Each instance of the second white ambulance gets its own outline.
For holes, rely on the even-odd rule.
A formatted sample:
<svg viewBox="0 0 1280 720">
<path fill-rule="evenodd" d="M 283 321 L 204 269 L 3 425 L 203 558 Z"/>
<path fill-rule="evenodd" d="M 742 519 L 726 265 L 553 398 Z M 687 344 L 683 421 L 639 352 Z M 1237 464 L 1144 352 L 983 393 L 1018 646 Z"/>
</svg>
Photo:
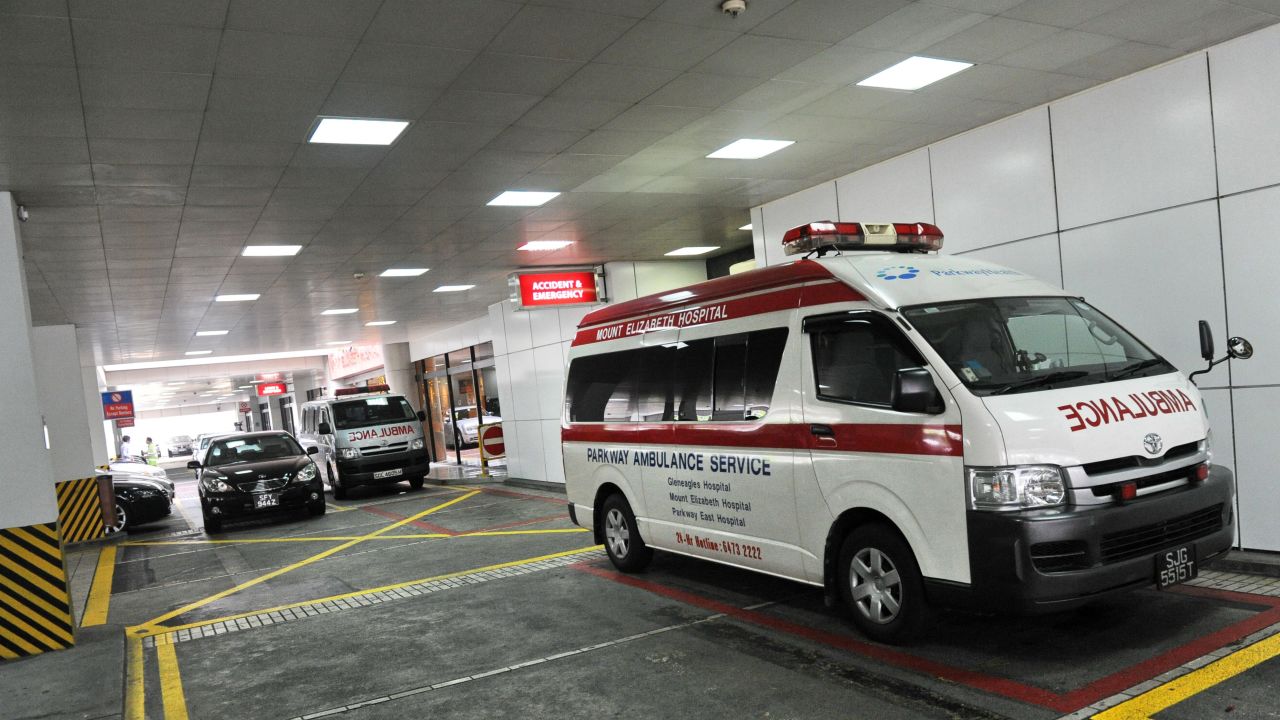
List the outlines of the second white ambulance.
<svg viewBox="0 0 1280 720">
<path fill-rule="evenodd" d="M 938 255 L 943 234 L 931 224 L 820 223 L 795 228 L 783 239 L 788 251 L 816 256 L 605 307 L 584 317 L 570 352 L 562 440 L 570 512 L 576 523 L 593 531 L 619 570 L 636 571 L 648 565 L 654 547 L 825 587 L 828 599 L 843 598 L 855 623 L 871 638 L 893 642 L 921 629 L 931 605 L 967 606 L 995 612 L 1032 612 L 1073 607 L 1115 591 L 1184 581 L 1232 544 L 1234 488 L 1230 470 L 1212 464 L 1211 435 L 1202 397 L 1185 375 L 1083 299 L 1014 270 L 966 258 Z"/>
</svg>

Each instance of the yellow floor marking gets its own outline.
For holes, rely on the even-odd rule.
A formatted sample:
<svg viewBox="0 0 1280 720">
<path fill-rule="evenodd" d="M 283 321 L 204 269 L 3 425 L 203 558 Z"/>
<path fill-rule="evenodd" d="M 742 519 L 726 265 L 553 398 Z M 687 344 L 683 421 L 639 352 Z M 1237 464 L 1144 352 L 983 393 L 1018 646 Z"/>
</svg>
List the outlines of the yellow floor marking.
<svg viewBox="0 0 1280 720">
<path fill-rule="evenodd" d="M 381 528 L 358 538 L 333 547 L 292 564 L 267 573 L 228 589 L 168 612 L 130 629 L 136 632 L 154 627 L 165 621 L 199 608 L 238 592 L 318 561 L 370 539 L 375 538 L 426 516 L 479 494 L 479 490 L 461 495 Z"/>
<path fill-rule="evenodd" d="M 188 720 L 187 708 L 174 646 L 170 638 L 157 638 L 156 647 L 164 715 L 165 720 Z"/>
<path fill-rule="evenodd" d="M 82 627 L 92 626 L 105 624 L 107 620 L 117 549 L 116 545 L 106 545 L 101 548 L 84 615 L 81 623 Z"/>
<path fill-rule="evenodd" d="M 1096 720 L 1116 720 L 1134 718 L 1147 718 L 1212 687 L 1280 654 L 1280 633 L 1226 656 L 1212 663 L 1093 716 Z"/>
<path fill-rule="evenodd" d="M 127 660 L 128 658 L 126 681 L 125 712 L 125 720 L 145 720 L 145 697 L 143 651 L 141 638 L 129 637 L 127 641 Z"/>
<path fill-rule="evenodd" d="M 326 502 L 325 504 L 329 511 L 336 512 L 343 512 L 353 510 L 358 508 L 356 507 L 347 507 L 335 505 L 335 504 Z"/>
<path fill-rule="evenodd" d="M 594 545 L 576 549 L 444 574 L 368 589 L 287 604 L 174 626 L 138 626 L 129 630 L 139 630 L 138 636 L 143 637 L 169 634 L 182 630 L 235 620 L 265 613 L 276 612 L 307 605 L 341 600 L 370 593 L 383 592 L 421 583 L 448 579 L 464 575 L 513 567 L 595 551 L 603 546 Z"/>
<path fill-rule="evenodd" d="M 586 528 L 574 527 L 576 528 L 552 529 L 520 530 L 498 531 L 485 531 L 462 533 L 453 537 L 482 537 L 501 536 L 524 535 L 551 534 L 567 534 L 587 532 Z"/>
</svg>

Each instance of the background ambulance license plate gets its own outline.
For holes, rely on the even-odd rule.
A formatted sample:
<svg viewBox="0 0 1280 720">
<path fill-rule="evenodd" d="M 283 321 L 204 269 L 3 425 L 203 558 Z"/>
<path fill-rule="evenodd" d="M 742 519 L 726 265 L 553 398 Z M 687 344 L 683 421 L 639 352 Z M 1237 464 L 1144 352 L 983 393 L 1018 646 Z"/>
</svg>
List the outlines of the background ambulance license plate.
<svg viewBox="0 0 1280 720">
<path fill-rule="evenodd" d="M 266 493 L 264 494 L 256 495 L 254 499 L 255 508 L 261 508 L 279 506 L 279 495 L 274 493 Z"/>
<path fill-rule="evenodd" d="M 373 479 L 381 479 L 389 477 L 400 476 L 403 472 L 402 468 L 387 470 L 373 473 Z"/>
<path fill-rule="evenodd" d="M 1161 589 L 1193 579 L 1198 576 L 1198 565 L 1196 555 L 1196 548 L 1194 544 L 1188 544 L 1171 549 L 1156 555 L 1155 560 L 1156 567 L 1155 571 L 1158 588 Z"/>
</svg>

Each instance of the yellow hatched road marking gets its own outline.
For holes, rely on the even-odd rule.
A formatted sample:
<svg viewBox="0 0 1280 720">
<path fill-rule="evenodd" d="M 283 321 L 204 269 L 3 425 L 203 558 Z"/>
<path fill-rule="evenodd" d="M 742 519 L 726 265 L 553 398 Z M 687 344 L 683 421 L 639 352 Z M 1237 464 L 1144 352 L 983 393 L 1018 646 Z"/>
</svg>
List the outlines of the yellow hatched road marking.
<svg viewBox="0 0 1280 720">
<path fill-rule="evenodd" d="M 188 715 L 184 691 L 182 685 L 180 672 L 173 643 L 167 637 L 157 639 L 156 647 L 161 689 L 161 695 L 165 720 L 188 720 Z"/>
<path fill-rule="evenodd" d="M 571 534 L 587 532 L 585 528 L 564 528 L 562 529 L 545 529 L 466 532 L 450 535 L 441 533 L 391 534 L 370 538 L 363 536 L 306 536 L 271 538 L 255 538 L 208 540 L 144 541 L 131 541 L 120 544 L 126 546 L 174 546 L 197 545 L 288 543 L 309 542 L 338 542 L 358 540 L 377 540 L 381 541 L 413 539 L 436 539 L 522 535 L 555 534 Z"/>
<path fill-rule="evenodd" d="M 91 587 L 85 613 L 81 623 L 82 627 L 105 624 L 108 616 L 110 599 L 117 549 L 116 545 L 108 545 L 101 549 Z"/>
<path fill-rule="evenodd" d="M 1280 634 L 1276 634 L 1224 657 L 1212 663 L 1093 716 L 1097 720 L 1118 720 L 1134 718 L 1147 718 L 1237 675 L 1280 654 Z"/>
<path fill-rule="evenodd" d="M 136 637 L 127 637 L 127 651 L 128 661 L 127 670 L 124 720 L 145 720 L 145 697 L 143 651 L 141 639 Z"/>
<path fill-rule="evenodd" d="M 456 497 L 355 539 L 341 544 L 311 556 L 303 560 L 257 577 L 228 589 L 163 614 L 131 629 L 136 632 L 149 630 L 168 620 L 204 606 L 240 591 L 326 558 L 367 540 L 372 539 L 476 495 L 481 491 L 477 490 Z M 159 632 L 164 632 L 164 628 L 158 628 Z"/>
<path fill-rule="evenodd" d="M 303 601 L 216 618 L 173 626 L 138 626 L 129 630 L 136 630 L 139 637 L 166 635 L 182 630 L 222 623 L 261 614 L 281 611 L 302 606 L 342 600 L 362 595 L 389 591 L 412 585 L 448 579 L 465 575 L 513 567 L 595 551 L 603 546 L 593 545 L 576 549 L 444 574 L 358 591 Z"/>
</svg>

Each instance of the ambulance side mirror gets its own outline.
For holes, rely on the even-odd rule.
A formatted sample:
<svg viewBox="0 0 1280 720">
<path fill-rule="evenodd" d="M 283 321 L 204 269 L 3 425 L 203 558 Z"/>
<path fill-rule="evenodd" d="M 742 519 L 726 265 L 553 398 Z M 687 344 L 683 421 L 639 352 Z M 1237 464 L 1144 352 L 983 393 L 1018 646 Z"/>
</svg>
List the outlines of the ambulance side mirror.
<svg viewBox="0 0 1280 720">
<path fill-rule="evenodd" d="M 1211 330 L 1207 321 L 1201 320 L 1199 324 L 1199 332 L 1202 358 L 1209 363 L 1207 368 L 1190 373 L 1188 378 L 1193 381 L 1199 375 L 1205 374 L 1217 365 L 1229 359 L 1245 360 L 1252 357 L 1253 351 L 1252 345 L 1247 339 L 1237 336 L 1229 338 L 1227 356 L 1214 360 L 1214 343 Z"/>
<path fill-rule="evenodd" d="M 333 431 L 331 425 L 327 422 L 320 422 L 317 429 L 319 434 L 324 435 L 330 435 Z"/>
<path fill-rule="evenodd" d="M 1248 359 L 1252 357 L 1253 351 L 1252 345 L 1246 338 L 1238 337 L 1233 337 L 1228 340 L 1228 353 L 1231 358 L 1236 359 Z"/>
<path fill-rule="evenodd" d="M 890 401 L 893 409 L 900 412 L 938 414 L 944 410 L 942 398 L 933 381 L 931 374 L 925 368 L 908 368 L 898 370 L 894 376 Z"/>
<path fill-rule="evenodd" d="M 416 412 L 417 419 L 421 422 L 426 422 L 426 415 L 424 411 L 420 410 Z"/>
<path fill-rule="evenodd" d="M 1204 320 L 1199 320 L 1199 332 L 1200 350 L 1202 358 L 1207 362 L 1212 362 L 1215 353 L 1214 342 L 1211 328 L 1208 322 Z"/>
</svg>

